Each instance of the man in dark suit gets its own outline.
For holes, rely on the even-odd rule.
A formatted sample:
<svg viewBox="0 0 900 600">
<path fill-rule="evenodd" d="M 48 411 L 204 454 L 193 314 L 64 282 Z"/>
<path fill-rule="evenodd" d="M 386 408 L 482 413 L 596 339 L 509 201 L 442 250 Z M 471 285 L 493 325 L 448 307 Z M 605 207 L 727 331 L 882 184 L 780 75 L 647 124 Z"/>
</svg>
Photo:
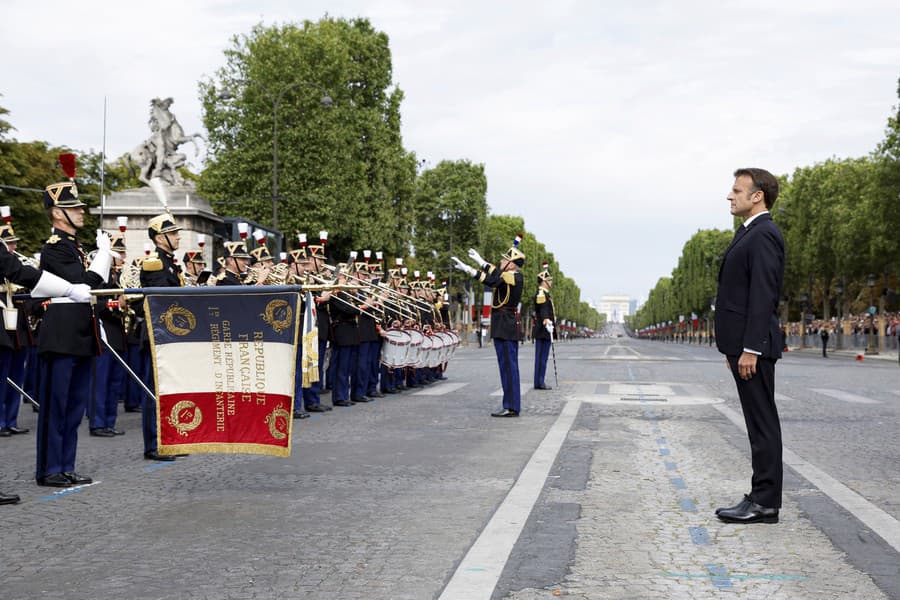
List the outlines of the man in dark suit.
<svg viewBox="0 0 900 600">
<path fill-rule="evenodd" d="M 750 441 L 753 473 L 750 492 L 735 506 L 717 509 L 716 514 L 722 521 L 744 523 L 777 522 L 781 501 L 783 473 L 781 431 L 774 395 L 776 361 L 782 356 L 781 332 L 777 312 L 782 286 L 785 258 L 784 243 L 781 233 L 768 212 L 777 198 L 779 189 L 777 179 L 769 172 L 754 167 L 735 171 L 735 181 L 728 199 L 731 204 L 731 214 L 744 220 L 725 253 L 720 267 L 715 318 L 717 348 L 724 354 L 737 386 Z"/>
</svg>

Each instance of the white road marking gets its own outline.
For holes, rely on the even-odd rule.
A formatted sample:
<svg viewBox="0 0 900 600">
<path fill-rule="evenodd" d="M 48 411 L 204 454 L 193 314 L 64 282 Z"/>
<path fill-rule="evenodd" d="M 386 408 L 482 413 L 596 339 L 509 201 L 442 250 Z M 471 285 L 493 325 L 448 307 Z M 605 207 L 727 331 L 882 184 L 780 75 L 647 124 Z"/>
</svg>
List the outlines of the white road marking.
<svg viewBox="0 0 900 600">
<path fill-rule="evenodd" d="M 865 404 L 880 404 L 881 402 L 866 397 L 835 389 L 813 388 L 812 391 L 838 400 L 854 403 Z"/>
<path fill-rule="evenodd" d="M 532 386 L 527 384 L 520 384 L 520 395 L 524 395 L 528 393 L 532 388 Z M 501 388 L 491 393 L 490 396 L 494 396 L 494 397 L 503 395 L 503 391 L 502 386 Z"/>
<path fill-rule="evenodd" d="M 467 600 L 490 599 L 511 552 L 538 498 L 553 464 L 577 415 L 581 402 L 575 399 L 569 400 L 505 498 L 459 565 L 438 600 Z"/>
<path fill-rule="evenodd" d="M 776 392 L 775 394 L 775 398 L 777 401 L 792 402 L 797 402 L 795 399 L 789 396 Z"/>
<path fill-rule="evenodd" d="M 454 383 L 444 383 L 438 384 L 412 394 L 414 396 L 438 396 L 447 394 L 460 389 L 468 384 L 468 382 L 458 382 Z"/>
<path fill-rule="evenodd" d="M 786 447 L 783 447 L 783 462 L 792 468 L 808 481 L 853 515 L 883 539 L 900 553 L 900 522 L 896 519 L 814 465 L 808 462 Z M 719 411 L 741 430 L 746 432 L 743 416 L 726 406 L 714 405 L 715 409 Z"/>
</svg>

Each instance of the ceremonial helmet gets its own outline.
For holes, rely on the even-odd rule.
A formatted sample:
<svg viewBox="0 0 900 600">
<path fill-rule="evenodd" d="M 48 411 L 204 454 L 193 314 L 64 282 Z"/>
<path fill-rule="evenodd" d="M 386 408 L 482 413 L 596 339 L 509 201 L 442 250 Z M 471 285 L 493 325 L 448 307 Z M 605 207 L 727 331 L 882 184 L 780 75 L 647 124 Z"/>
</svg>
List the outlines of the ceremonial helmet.
<svg viewBox="0 0 900 600">
<path fill-rule="evenodd" d="M 553 278 L 549 271 L 549 264 L 546 260 L 542 264 L 542 269 L 537 276 L 539 284 L 545 281 L 552 283 Z"/>
<path fill-rule="evenodd" d="M 269 251 L 267 246 L 262 245 L 256 248 L 250 252 L 252 263 L 255 264 L 261 262 L 270 262 L 274 261 L 274 258 Z"/>
<path fill-rule="evenodd" d="M 21 240 L 16 235 L 12 226 L 10 223 L 2 223 L 0 226 L 0 238 L 5 242 L 15 242 Z"/>
<path fill-rule="evenodd" d="M 181 227 L 176 224 L 171 214 L 167 213 L 164 213 L 151 218 L 148 224 L 148 235 L 151 240 L 157 235 L 180 231 Z"/>
<path fill-rule="evenodd" d="M 183 260 L 184 264 L 192 263 L 205 265 L 206 263 L 202 251 L 198 250 L 189 250 L 184 253 Z"/>
<path fill-rule="evenodd" d="M 518 248 L 523 239 L 522 233 L 516 236 L 516 237 L 508 251 L 502 255 L 502 258 L 506 259 L 520 267 L 523 266 L 525 259 L 525 254 Z"/>
<path fill-rule="evenodd" d="M 239 241 L 226 241 L 224 244 L 224 248 L 225 252 L 223 257 L 224 259 L 233 258 L 242 258 L 251 259 L 252 257 L 248 252 L 245 244 L 243 240 Z"/>
<path fill-rule="evenodd" d="M 111 237 L 111 250 L 121 254 L 123 259 L 126 252 L 126 247 L 125 240 L 124 236 L 120 234 L 116 234 Z"/>
<path fill-rule="evenodd" d="M 328 237 L 328 232 L 323 230 L 319 232 L 319 236 L 320 244 L 316 245 L 312 244 L 306 246 L 308 257 L 317 258 L 325 259 L 325 248 Z"/>
<path fill-rule="evenodd" d="M 65 174 L 69 177 L 69 181 L 48 185 L 43 192 L 43 203 L 45 210 L 54 207 L 67 208 L 82 207 L 86 205 L 78 199 L 78 191 L 74 181 L 76 166 L 74 154 L 67 153 L 58 155 L 59 164 Z"/>
<path fill-rule="evenodd" d="M 306 251 L 305 248 L 300 248 L 292 250 L 287 253 L 287 263 L 292 264 L 296 262 L 301 262 L 307 259 Z"/>
</svg>

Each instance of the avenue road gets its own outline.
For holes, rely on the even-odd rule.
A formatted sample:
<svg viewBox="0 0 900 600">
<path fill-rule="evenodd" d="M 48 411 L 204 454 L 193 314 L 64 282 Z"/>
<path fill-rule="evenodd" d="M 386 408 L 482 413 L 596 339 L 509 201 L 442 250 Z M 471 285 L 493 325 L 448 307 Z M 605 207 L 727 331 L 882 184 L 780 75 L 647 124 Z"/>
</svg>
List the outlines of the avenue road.
<svg viewBox="0 0 900 600">
<path fill-rule="evenodd" d="M 520 351 L 524 411 L 519 419 L 491 419 L 500 402 L 496 360 L 491 346 L 460 348 L 442 383 L 295 422 L 293 455 L 286 459 L 240 455 L 195 455 L 164 464 L 142 460 L 139 414 L 121 414 L 122 438 L 92 438 L 82 428 L 77 469 L 97 483 L 56 493 L 33 484 L 34 434 L 0 439 L 0 489 L 23 496 L 20 505 L 0 507 L 0 598 L 287 598 L 357 599 L 502 598 L 714 598 L 726 593 L 738 598 L 900 598 L 900 393 L 897 363 L 791 352 L 776 366 L 777 388 L 786 451 L 785 496 L 779 525 L 728 525 L 715 520 L 713 508 L 734 503 L 749 489 L 749 450 L 734 386 L 721 356 L 710 347 L 640 341 L 614 336 L 556 344 L 559 387 L 549 371 L 550 392 L 530 389 L 533 347 L 527 342 Z M 34 429 L 35 415 L 24 406 L 19 424 Z"/>
</svg>

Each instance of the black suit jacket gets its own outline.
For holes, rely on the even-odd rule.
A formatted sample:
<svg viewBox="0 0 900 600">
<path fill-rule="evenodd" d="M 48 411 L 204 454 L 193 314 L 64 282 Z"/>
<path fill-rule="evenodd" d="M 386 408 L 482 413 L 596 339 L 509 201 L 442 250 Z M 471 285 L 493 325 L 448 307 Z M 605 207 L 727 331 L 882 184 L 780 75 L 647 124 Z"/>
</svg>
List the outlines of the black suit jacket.
<svg viewBox="0 0 900 600">
<path fill-rule="evenodd" d="M 720 268 L 715 309 L 716 343 L 720 352 L 730 356 L 740 355 L 745 348 L 759 352 L 766 358 L 778 359 L 782 356 L 781 333 L 777 312 L 782 286 L 785 261 L 784 241 L 781 233 L 769 214 L 762 214 L 754 219 L 749 226 L 734 239 L 724 254 Z"/>
</svg>

